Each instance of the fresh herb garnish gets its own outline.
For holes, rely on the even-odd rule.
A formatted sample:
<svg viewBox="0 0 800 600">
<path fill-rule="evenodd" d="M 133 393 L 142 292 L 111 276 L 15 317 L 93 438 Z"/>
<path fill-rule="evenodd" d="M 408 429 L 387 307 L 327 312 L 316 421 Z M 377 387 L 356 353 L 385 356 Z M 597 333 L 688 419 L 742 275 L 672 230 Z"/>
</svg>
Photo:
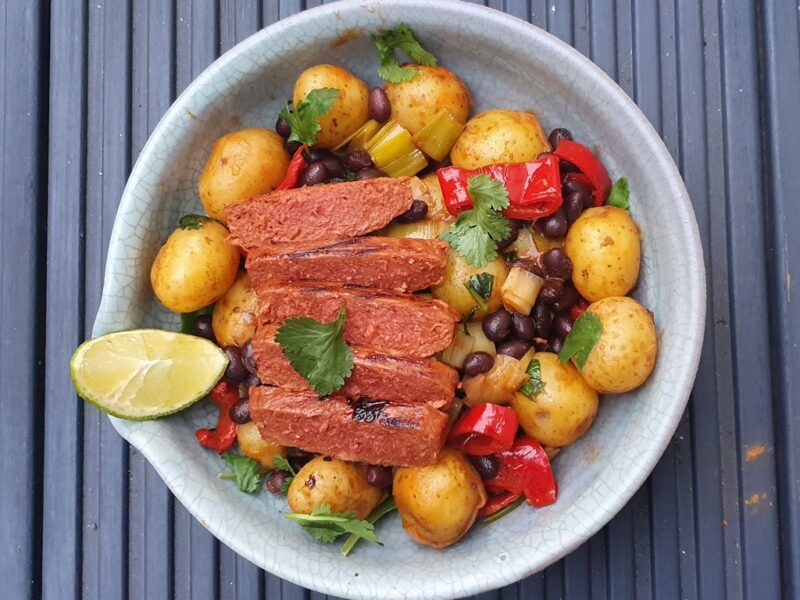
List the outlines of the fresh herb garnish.
<svg viewBox="0 0 800 600">
<path fill-rule="evenodd" d="M 282 109 L 279 116 L 286 120 L 291 128 L 291 133 L 287 140 L 289 142 L 297 141 L 303 144 L 312 145 L 316 143 L 317 134 L 320 129 L 319 118 L 323 116 L 332 108 L 334 101 L 340 97 L 339 91 L 332 88 L 320 88 L 312 91 L 294 107 L 290 103 Z"/>
<path fill-rule="evenodd" d="M 281 494 L 286 495 L 293 480 L 296 475 L 295 471 L 287 459 L 280 455 L 276 455 L 273 459 L 273 465 L 276 470 L 280 470 L 288 472 L 290 475 L 286 477 L 281 485 L 280 492 Z"/>
<path fill-rule="evenodd" d="M 349 170 L 345 170 L 344 173 L 344 178 L 348 181 L 352 181 L 356 179 L 357 174 L 355 171 Z"/>
<path fill-rule="evenodd" d="M 247 493 L 254 493 L 258 489 L 261 479 L 261 474 L 259 464 L 254 460 L 246 456 L 230 453 L 226 453 L 222 457 L 225 462 L 231 467 L 232 471 L 223 472 L 219 474 L 219 478 L 224 479 L 235 479 L 238 486 L 241 491 Z"/>
<path fill-rule="evenodd" d="M 352 511 L 348 511 L 334 514 L 328 504 L 321 504 L 313 509 L 311 514 L 288 513 L 284 516 L 289 519 L 297 522 L 311 535 L 316 539 L 325 543 L 332 543 L 340 536 L 344 534 L 354 535 L 359 539 L 364 539 L 374 543 L 378 541 L 375 533 L 373 524 L 365 520 L 358 519 L 356 513 Z"/>
<path fill-rule="evenodd" d="M 576 320 L 570 332 L 566 338 L 559 356 L 559 362 L 564 363 L 573 357 L 579 369 L 583 368 L 591 351 L 598 342 L 603 331 L 602 324 L 597 316 L 585 310 Z"/>
<path fill-rule="evenodd" d="M 518 390 L 519 392 L 532 399 L 539 393 L 545 389 L 545 383 L 541 378 L 541 367 L 539 359 L 532 359 L 528 365 L 526 372 L 529 378 Z"/>
<path fill-rule="evenodd" d="M 377 507 L 371 512 L 367 519 L 367 521 L 373 525 L 384 516 L 397 509 L 393 496 L 389 496 Z M 342 556 L 348 556 L 356 544 L 361 538 L 355 534 L 351 534 L 347 539 L 342 546 L 341 551 Z"/>
<path fill-rule="evenodd" d="M 506 506 L 497 512 L 490 515 L 483 520 L 484 524 L 489 524 L 495 522 L 500 519 L 512 512 L 517 508 L 523 503 L 525 499 L 524 497 L 520 497 L 512 503 Z"/>
<path fill-rule="evenodd" d="M 321 323 L 309 317 L 290 318 L 279 328 L 275 337 L 293 368 L 321 395 L 328 395 L 342 386 L 345 378 L 351 374 L 353 365 L 353 353 L 343 339 L 343 334 L 346 310 L 344 306 L 339 311 L 337 319 L 330 323 Z"/>
<path fill-rule="evenodd" d="M 179 228 L 187 230 L 198 230 L 203 224 L 212 220 L 206 216 L 198 214 L 188 214 L 181 217 L 178 222 Z"/>
<path fill-rule="evenodd" d="M 629 185 L 626 177 L 620 177 L 613 185 L 607 200 L 605 204 L 628 210 L 630 209 L 629 196 Z"/>
<path fill-rule="evenodd" d="M 402 24 L 397 27 L 379 34 L 372 34 L 373 42 L 379 52 L 379 59 L 380 65 L 378 71 L 379 76 L 386 81 L 393 83 L 410 80 L 419 75 L 419 70 L 409 68 L 403 69 L 398 62 L 395 51 L 400 50 L 406 54 L 416 63 L 427 66 L 435 66 L 437 62 L 435 57 L 423 48 L 421 44 L 417 41 L 411 28 L 406 24 Z"/>
<path fill-rule="evenodd" d="M 486 310 L 488 301 L 492 294 L 493 289 L 494 277 L 492 274 L 484 272 L 482 273 L 470 276 L 464 285 L 477 304 L 480 310 Z"/>
<path fill-rule="evenodd" d="M 509 206 L 508 191 L 502 183 L 484 174 L 469 177 L 467 189 L 474 203 L 473 208 L 460 214 L 450 229 L 441 234 L 440 238 L 445 241 L 465 258 L 469 264 L 478 268 L 483 267 L 497 258 L 497 244 L 508 237 L 511 232 L 507 219 L 499 212 Z"/>
<path fill-rule="evenodd" d="M 465 335 L 470 336 L 471 335 L 467 326 L 474 316 L 478 309 L 478 305 L 474 305 L 470 310 L 464 318 L 463 321 L 463 330 Z"/>
</svg>

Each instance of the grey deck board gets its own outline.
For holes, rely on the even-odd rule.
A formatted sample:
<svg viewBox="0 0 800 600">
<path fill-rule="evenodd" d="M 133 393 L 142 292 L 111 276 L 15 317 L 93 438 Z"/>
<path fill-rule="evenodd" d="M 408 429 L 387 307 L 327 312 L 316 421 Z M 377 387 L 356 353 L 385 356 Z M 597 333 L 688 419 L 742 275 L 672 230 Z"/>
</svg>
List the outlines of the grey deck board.
<svg viewBox="0 0 800 600">
<path fill-rule="evenodd" d="M 67 362 L 76 345 L 88 335 L 99 302 L 103 267 L 116 208 L 132 163 L 170 102 L 217 56 L 262 27 L 323 0 L 117 0 L 28 2 L 11 0 L 0 9 L 0 190 L 0 456 L 0 576 L 3 598 L 192 598 L 315 600 L 326 598 L 265 573 L 215 540 L 172 496 L 146 461 L 116 434 L 107 419 L 77 400 L 70 386 Z M 796 286 L 800 276 L 800 110 L 800 10 L 796 0 L 487 0 L 482 3 L 544 27 L 594 60 L 635 100 L 660 133 L 682 172 L 698 217 L 708 276 L 709 305 L 706 339 L 691 400 L 673 441 L 647 482 L 607 527 L 562 561 L 519 583 L 478 596 L 483 600 L 551 599 L 800 598 L 800 321 Z"/>
</svg>

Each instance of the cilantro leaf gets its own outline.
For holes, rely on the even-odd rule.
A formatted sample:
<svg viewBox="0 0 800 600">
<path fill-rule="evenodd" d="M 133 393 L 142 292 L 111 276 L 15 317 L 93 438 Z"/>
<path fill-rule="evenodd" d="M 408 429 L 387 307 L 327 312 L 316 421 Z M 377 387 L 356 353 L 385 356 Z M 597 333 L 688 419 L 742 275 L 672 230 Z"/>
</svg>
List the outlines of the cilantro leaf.
<svg viewBox="0 0 800 600">
<path fill-rule="evenodd" d="M 545 383 L 541 378 L 541 367 L 539 359 L 534 359 L 530 361 L 525 373 L 529 376 L 529 380 L 518 389 L 519 392 L 532 399 L 539 393 L 545 389 Z"/>
<path fill-rule="evenodd" d="M 289 519 L 297 522 L 311 535 L 316 539 L 325 543 L 332 543 L 341 535 L 348 533 L 371 542 L 377 543 L 377 538 L 375 534 L 373 524 L 368 521 L 358 519 L 356 513 L 352 511 L 347 511 L 340 513 L 333 513 L 328 504 L 321 504 L 313 509 L 312 514 L 289 513 L 284 516 Z"/>
<path fill-rule="evenodd" d="M 288 472 L 289 476 L 285 477 L 279 490 L 281 494 L 286 495 L 291 484 L 296 475 L 295 471 L 287 459 L 280 455 L 276 455 L 273 459 L 273 465 L 276 470 L 280 470 Z"/>
<path fill-rule="evenodd" d="M 392 512 L 397 509 L 395 502 L 392 496 L 388 496 L 384 501 L 371 512 L 367 519 L 367 521 L 373 525 L 384 516 Z M 342 556 L 348 556 L 358 541 L 363 538 L 355 534 L 351 534 L 342 546 L 341 551 Z"/>
<path fill-rule="evenodd" d="M 629 196 L 629 185 L 626 177 L 620 177 L 613 185 L 607 200 L 605 204 L 628 210 L 630 209 Z"/>
<path fill-rule="evenodd" d="M 474 208 L 461 213 L 449 230 L 439 236 L 475 267 L 483 267 L 497 258 L 497 243 L 508 237 L 511 232 L 507 219 L 499 212 L 509 206 L 508 192 L 503 184 L 487 175 L 483 174 L 469 177 L 467 189 L 474 203 Z"/>
<path fill-rule="evenodd" d="M 566 338 L 559 356 L 559 362 L 564 363 L 573 357 L 579 369 L 583 368 L 588 358 L 589 354 L 598 342 L 603 331 L 602 324 L 597 316 L 585 310 L 576 320 L 570 332 Z"/>
<path fill-rule="evenodd" d="M 379 76 L 386 81 L 394 83 L 411 80 L 419 74 L 418 70 L 410 68 L 403 69 L 398 62 L 396 55 L 396 50 L 400 50 L 409 56 L 416 63 L 427 66 L 435 66 L 437 62 L 435 57 L 423 48 L 416 39 L 412 30 L 407 24 L 402 24 L 397 27 L 379 34 L 372 34 L 373 42 L 379 53 L 379 59 L 380 65 L 378 71 Z"/>
<path fill-rule="evenodd" d="M 315 144 L 317 135 L 320 129 L 319 118 L 323 116 L 332 108 L 334 101 L 340 97 L 339 91 L 332 88 L 322 88 L 313 90 L 295 106 L 288 104 L 281 111 L 279 116 L 289 122 L 291 133 L 287 140 L 289 142 L 296 141 L 309 145 Z"/>
<path fill-rule="evenodd" d="M 493 291 L 494 275 L 484 272 L 479 274 L 470 276 L 464 285 L 481 310 L 486 310 L 487 306 L 487 302 L 491 296 Z"/>
<path fill-rule="evenodd" d="M 319 395 L 328 395 L 342 386 L 345 378 L 351 374 L 353 365 L 353 355 L 348 345 L 344 342 L 343 337 L 346 310 L 343 305 L 339 311 L 337 319 L 330 323 L 321 323 L 309 317 L 290 318 L 279 328 L 275 338 L 292 366 L 314 389 Z"/>
<path fill-rule="evenodd" d="M 254 460 L 246 456 L 230 453 L 226 453 L 222 457 L 225 462 L 231 467 L 232 471 L 223 472 L 218 475 L 222 479 L 235 479 L 238 486 L 241 491 L 247 493 L 254 493 L 258 489 L 261 479 L 261 474 L 259 464 Z"/>
<path fill-rule="evenodd" d="M 179 229 L 192 230 L 197 230 L 205 223 L 213 221 L 212 219 L 206 216 L 198 214 L 186 214 L 179 219 L 178 223 Z"/>
</svg>

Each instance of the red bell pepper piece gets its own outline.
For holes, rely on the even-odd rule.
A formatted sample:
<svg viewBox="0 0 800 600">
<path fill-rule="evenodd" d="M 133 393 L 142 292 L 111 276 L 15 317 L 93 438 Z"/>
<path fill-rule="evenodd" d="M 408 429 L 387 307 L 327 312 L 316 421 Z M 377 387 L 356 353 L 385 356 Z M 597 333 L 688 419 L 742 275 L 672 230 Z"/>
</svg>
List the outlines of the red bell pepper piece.
<svg viewBox="0 0 800 600">
<path fill-rule="evenodd" d="M 519 424 L 518 416 L 513 409 L 490 403 L 483 403 L 473 407 L 455 423 L 448 437 L 448 443 L 468 455 L 481 456 L 498 453 L 512 448 Z"/>
<path fill-rule="evenodd" d="M 223 380 L 213 388 L 209 396 L 219 410 L 219 416 L 217 426 L 213 429 L 200 428 L 196 432 L 196 438 L 202 446 L 216 451 L 221 454 L 230 448 L 236 438 L 238 426 L 231 419 L 229 415 L 230 409 L 239 399 L 239 393 L 237 387 Z"/>
<path fill-rule="evenodd" d="M 555 502 L 557 495 L 557 485 L 547 456 L 539 442 L 528 437 L 524 437 L 517 440 L 511 450 L 497 454 L 498 470 L 497 475 L 493 479 L 485 481 L 485 488 L 491 493 L 499 493 L 505 491 L 515 494 L 524 494 L 528 503 L 537 507 L 545 506 Z"/>
<path fill-rule="evenodd" d="M 559 158 L 573 164 L 588 180 L 593 194 L 595 206 L 601 206 L 608 197 L 612 184 L 611 180 L 605 168 L 599 159 L 584 145 L 567 139 L 562 139 L 552 153 Z"/>
<path fill-rule="evenodd" d="M 301 173 L 306 166 L 307 162 L 303 154 L 308 147 L 308 146 L 304 144 L 297 149 L 291 159 L 285 176 L 283 180 L 274 190 L 282 190 L 291 189 L 295 187 Z"/>
<path fill-rule="evenodd" d="M 589 304 L 586 300 L 581 299 L 573 305 L 570 311 L 570 317 L 572 318 L 573 322 L 588 308 Z"/>
<path fill-rule="evenodd" d="M 517 501 L 521 496 L 521 494 L 515 494 L 511 492 L 505 491 L 497 494 L 493 494 L 489 496 L 485 505 L 479 510 L 478 515 L 479 518 L 483 518 L 488 517 L 496 513 Z"/>
<path fill-rule="evenodd" d="M 521 163 L 505 163 L 489 165 L 477 169 L 469 170 L 451 166 L 439 169 L 437 173 L 447 209 L 454 216 L 474 206 L 467 190 L 469 177 L 480 174 L 486 174 L 503 183 L 508 191 L 510 207 L 503 211 L 507 217 L 531 220 L 552 214 L 560 207 L 562 202 L 560 174 L 556 157 L 550 155 L 540 160 Z"/>
</svg>

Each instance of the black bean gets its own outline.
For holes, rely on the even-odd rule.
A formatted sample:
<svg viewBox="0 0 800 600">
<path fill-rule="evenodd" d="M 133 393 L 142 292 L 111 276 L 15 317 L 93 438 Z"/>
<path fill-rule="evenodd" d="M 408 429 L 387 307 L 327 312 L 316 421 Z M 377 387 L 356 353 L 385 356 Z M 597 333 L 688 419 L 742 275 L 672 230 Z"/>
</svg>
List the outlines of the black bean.
<svg viewBox="0 0 800 600">
<path fill-rule="evenodd" d="M 568 129 L 564 128 L 555 128 L 549 133 L 548 140 L 554 150 L 562 139 L 573 140 L 572 134 Z"/>
<path fill-rule="evenodd" d="M 557 315 L 553 321 L 552 332 L 553 335 L 558 338 L 565 338 L 570 333 L 573 324 L 571 319 L 566 315 Z"/>
<path fill-rule="evenodd" d="M 434 159 L 429 159 L 428 168 L 427 166 L 426 171 L 430 172 L 434 172 L 441 168 L 443 168 L 451 165 L 452 163 L 449 157 L 449 155 L 440 161 L 432 160 Z"/>
<path fill-rule="evenodd" d="M 584 209 L 584 201 L 583 196 L 579 193 L 572 193 L 566 195 L 563 203 L 563 207 L 565 211 L 565 215 L 569 224 L 574 223 L 581 215 Z"/>
<path fill-rule="evenodd" d="M 563 346 L 563 338 L 555 338 L 549 339 L 549 351 L 558 354 L 561 350 Z"/>
<path fill-rule="evenodd" d="M 305 150 L 303 154 L 306 161 L 309 163 L 320 161 L 325 158 L 328 158 L 334 156 L 329 150 L 321 148 L 315 146 L 311 146 Z"/>
<path fill-rule="evenodd" d="M 250 421 L 251 418 L 248 400 L 243 398 L 236 402 L 229 410 L 229 416 L 232 421 L 237 424 L 244 424 Z"/>
<path fill-rule="evenodd" d="M 517 240 L 519 233 L 519 228 L 511 228 L 509 236 L 505 238 L 497 244 L 498 249 L 502 251 L 506 249 Z"/>
<path fill-rule="evenodd" d="M 370 119 L 373 119 L 381 123 L 388 121 L 391 116 L 391 105 L 388 96 L 383 88 L 377 87 L 370 90 L 368 98 L 368 115 Z"/>
<path fill-rule="evenodd" d="M 251 374 L 246 378 L 246 383 L 248 387 L 256 387 L 261 385 L 261 382 L 259 378 L 256 374 Z"/>
<path fill-rule="evenodd" d="M 282 470 L 274 470 L 269 473 L 267 479 L 266 486 L 269 491 L 274 494 L 280 494 L 285 482 L 290 476 L 289 472 Z"/>
<path fill-rule="evenodd" d="M 537 225 L 542 234 L 547 238 L 554 239 L 563 238 L 567 232 L 568 224 L 565 213 L 564 208 L 559 208 L 556 212 L 537 221 Z"/>
<path fill-rule="evenodd" d="M 344 170 L 341 162 L 338 157 L 331 156 L 321 159 L 321 161 L 324 166 L 329 179 L 340 178 L 344 175 Z"/>
<path fill-rule="evenodd" d="M 532 340 L 535 336 L 535 328 L 533 320 L 529 316 L 519 313 L 514 312 L 512 315 L 512 326 L 511 328 L 513 336 L 521 340 L 527 341 Z"/>
<path fill-rule="evenodd" d="M 287 447 L 286 451 L 287 459 L 289 463 L 296 473 L 298 471 L 315 456 L 313 453 L 307 452 L 297 448 Z"/>
<path fill-rule="evenodd" d="M 398 216 L 394 220 L 398 223 L 407 224 L 419 221 L 427 217 L 428 207 L 427 203 L 422 200 L 413 200 L 410 208 L 404 213 Z"/>
<path fill-rule="evenodd" d="M 511 316 L 509 312 L 502 307 L 496 311 L 486 316 L 482 323 L 482 329 L 485 335 L 491 340 L 495 342 L 502 341 L 509 333 L 511 326 Z"/>
<path fill-rule="evenodd" d="M 195 318 L 193 329 L 194 335 L 204 338 L 216 343 L 216 339 L 214 334 L 211 315 L 201 315 Z"/>
<path fill-rule="evenodd" d="M 366 480 L 369 485 L 381 489 L 385 489 L 391 485 L 393 477 L 393 473 L 391 468 L 386 466 L 370 465 L 366 469 Z"/>
<path fill-rule="evenodd" d="M 343 167 L 347 170 L 356 172 L 373 166 L 372 160 L 368 152 L 364 151 L 357 151 L 346 155 L 343 159 Z"/>
<path fill-rule="evenodd" d="M 304 168 L 300 175 L 298 182 L 299 186 L 309 186 L 323 183 L 327 178 L 327 172 L 325 166 L 320 160 L 309 164 Z"/>
<path fill-rule="evenodd" d="M 282 117 L 279 117 L 276 122 L 275 126 L 275 130 L 285 141 L 291 134 L 291 127 L 288 121 Z"/>
<path fill-rule="evenodd" d="M 566 286 L 561 296 L 553 305 L 553 310 L 557 313 L 563 313 L 569 311 L 572 307 L 579 299 L 579 295 L 575 289 L 570 286 Z"/>
<path fill-rule="evenodd" d="M 575 193 L 580 195 L 585 206 L 587 199 L 590 203 L 593 201 L 590 188 L 588 189 L 578 181 L 572 177 L 566 177 L 562 183 L 562 195 L 565 199 L 570 194 Z"/>
<path fill-rule="evenodd" d="M 539 298 L 541 302 L 551 305 L 558 301 L 564 292 L 565 286 L 561 280 L 555 279 L 546 279 L 540 291 Z"/>
<path fill-rule="evenodd" d="M 463 363 L 462 368 L 467 375 L 477 375 L 491 370 L 494 365 L 494 357 L 489 353 L 481 351 L 477 351 L 469 354 L 465 359 Z"/>
<path fill-rule="evenodd" d="M 534 323 L 536 336 L 542 338 L 548 338 L 551 330 L 553 317 L 550 308 L 541 302 L 537 302 L 534 307 L 531 314 Z"/>
<path fill-rule="evenodd" d="M 571 279 L 572 275 L 573 265 L 571 261 L 564 250 L 560 248 L 554 248 L 539 255 L 539 261 L 543 272 L 547 278 L 551 278 L 560 279 L 564 281 Z"/>
<path fill-rule="evenodd" d="M 562 177 L 570 173 L 577 173 L 581 171 L 572 163 L 561 158 L 559 162 L 559 167 L 560 173 Z"/>
<path fill-rule="evenodd" d="M 365 180 L 377 178 L 386 177 L 386 174 L 379 170 L 375 168 L 370 167 L 359 170 L 356 176 L 356 180 Z"/>
<path fill-rule="evenodd" d="M 531 346 L 528 342 L 521 340 L 511 340 L 502 343 L 497 346 L 497 353 L 500 354 L 510 356 L 517 359 L 521 359 L 530 348 Z"/>
<path fill-rule="evenodd" d="M 298 141 L 294 141 L 290 142 L 287 142 L 284 144 L 287 151 L 290 155 L 294 155 L 297 150 L 301 147 L 302 143 Z"/>
<path fill-rule="evenodd" d="M 548 348 L 548 340 L 537 336 L 534 340 L 534 347 L 537 352 L 546 351 Z"/>
<path fill-rule="evenodd" d="M 249 340 L 242 346 L 241 351 L 242 358 L 245 368 L 252 374 L 257 374 L 257 367 L 254 356 L 253 351 L 252 341 Z"/>
<path fill-rule="evenodd" d="M 487 480 L 492 479 L 497 475 L 498 467 L 496 458 L 490 455 L 488 456 L 470 456 L 468 457 L 473 467 L 482 480 Z"/>
<path fill-rule="evenodd" d="M 241 352 L 239 348 L 232 345 L 224 346 L 223 350 L 229 359 L 228 365 L 224 376 L 233 381 L 239 382 L 245 379 L 250 374 L 243 363 Z"/>
</svg>

